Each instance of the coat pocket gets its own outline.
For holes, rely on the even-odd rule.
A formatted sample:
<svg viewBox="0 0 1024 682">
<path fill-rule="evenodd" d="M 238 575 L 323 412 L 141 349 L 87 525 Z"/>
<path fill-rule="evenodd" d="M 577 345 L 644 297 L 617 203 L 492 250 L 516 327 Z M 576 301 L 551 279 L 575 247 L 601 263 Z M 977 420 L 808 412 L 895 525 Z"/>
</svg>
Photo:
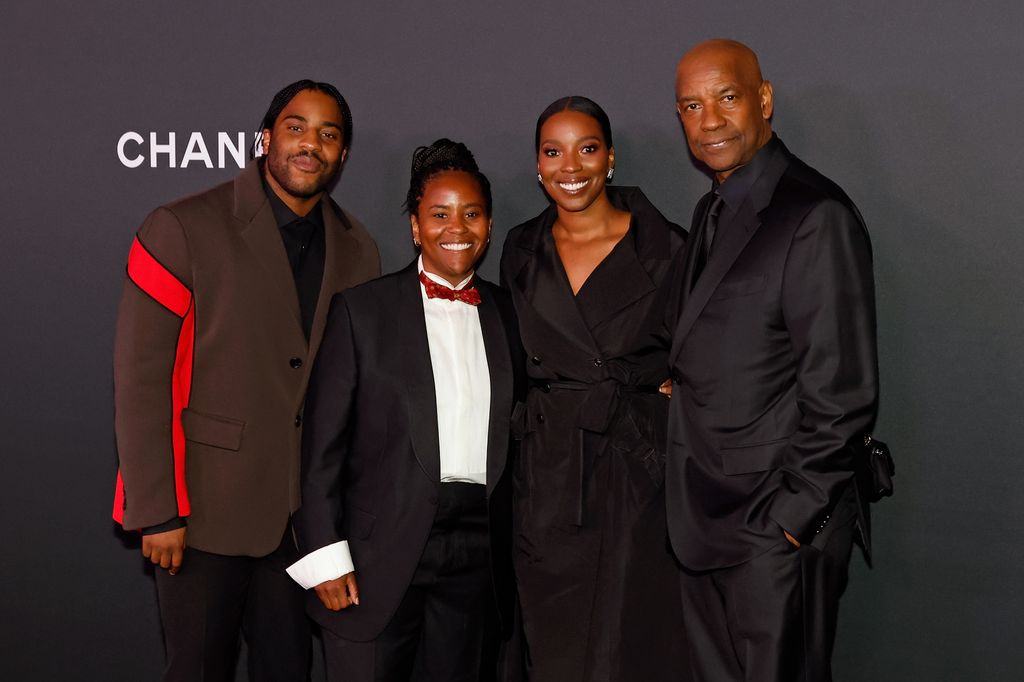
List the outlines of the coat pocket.
<svg viewBox="0 0 1024 682">
<path fill-rule="evenodd" d="M 786 438 L 759 443 L 729 447 L 721 448 L 723 474 L 734 475 L 761 472 L 775 469 L 781 466 L 785 450 L 789 446 L 790 438 Z"/>
<path fill-rule="evenodd" d="M 710 300 L 720 300 L 750 295 L 754 294 L 763 290 L 766 287 L 767 277 L 764 273 L 753 277 L 730 281 L 723 282 L 719 284 Z"/>
<path fill-rule="evenodd" d="M 226 450 L 238 451 L 241 445 L 245 422 L 227 417 L 205 413 L 191 409 L 185 409 L 182 413 L 182 424 L 186 440 Z"/>
<path fill-rule="evenodd" d="M 374 515 L 357 508 L 353 507 L 346 511 L 341 529 L 342 537 L 349 539 L 365 539 L 372 533 L 376 518 Z"/>
</svg>

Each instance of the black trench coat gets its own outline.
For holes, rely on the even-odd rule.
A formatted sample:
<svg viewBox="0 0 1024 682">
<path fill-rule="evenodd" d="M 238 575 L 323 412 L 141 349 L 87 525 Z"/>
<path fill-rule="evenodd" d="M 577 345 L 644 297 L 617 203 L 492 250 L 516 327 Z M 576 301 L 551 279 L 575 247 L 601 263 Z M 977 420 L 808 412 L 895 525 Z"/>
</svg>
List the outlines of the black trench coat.
<svg viewBox="0 0 1024 682">
<path fill-rule="evenodd" d="M 514 473 L 516 568 L 532 682 L 685 680 L 686 661 L 677 568 L 667 546 L 663 483 L 668 399 L 656 390 L 668 376 L 667 355 L 672 340 L 664 322 L 675 255 L 684 244 L 685 232 L 660 214 L 638 188 L 607 188 L 613 204 L 632 214 L 629 231 L 594 271 L 574 298 L 550 231 L 557 213 L 554 207 L 509 232 L 501 258 L 502 283 L 510 289 L 519 319 L 531 384 L 521 425 L 522 452 Z"/>
</svg>

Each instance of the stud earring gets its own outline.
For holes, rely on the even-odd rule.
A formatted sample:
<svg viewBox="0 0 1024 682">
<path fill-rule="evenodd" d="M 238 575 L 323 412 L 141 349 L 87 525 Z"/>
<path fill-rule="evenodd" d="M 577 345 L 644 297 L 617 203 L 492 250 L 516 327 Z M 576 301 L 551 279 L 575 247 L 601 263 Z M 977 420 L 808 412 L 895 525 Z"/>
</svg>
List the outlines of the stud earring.
<svg viewBox="0 0 1024 682">
<path fill-rule="evenodd" d="M 608 181 L 611 181 L 613 177 L 614 173 L 614 167 L 610 167 L 607 172 L 606 177 Z"/>
<path fill-rule="evenodd" d="M 421 245 L 421 244 L 418 240 L 414 238 L 413 241 L 415 247 L 419 248 Z"/>
<path fill-rule="evenodd" d="M 542 177 L 540 173 L 537 174 L 537 179 L 538 183 L 543 184 L 543 182 Z"/>
</svg>

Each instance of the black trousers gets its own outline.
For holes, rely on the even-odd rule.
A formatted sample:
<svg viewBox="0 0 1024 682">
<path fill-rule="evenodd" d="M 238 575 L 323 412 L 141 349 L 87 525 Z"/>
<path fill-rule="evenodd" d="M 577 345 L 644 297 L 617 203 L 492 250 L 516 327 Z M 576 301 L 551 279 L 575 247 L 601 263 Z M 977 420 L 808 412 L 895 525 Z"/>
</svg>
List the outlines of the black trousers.
<svg viewBox="0 0 1024 682">
<path fill-rule="evenodd" d="M 181 570 L 173 577 L 162 569 L 156 569 L 156 582 L 167 657 L 163 680 L 167 682 L 233 682 L 242 633 L 247 641 L 249 679 L 255 682 L 301 682 L 309 678 L 311 646 L 309 623 L 305 616 L 305 592 L 285 573 L 285 568 L 298 559 L 289 526 L 277 550 L 264 557 L 224 556 L 187 548 Z"/>
<path fill-rule="evenodd" d="M 738 566 L 701 572 L 683 571 L 681 577 L 683 607 L 690 652 L 691 668 L 694 682 L 830 682 L 832 678 L 830 661 L 835 637 L 839 600 L 846 586 L 855 527 L 855 500 L 852 485 L 833 511 L 827 534 L 797 549 L 784 539 L 766 553 Z"/>
<path fill-rule="evenodd" d="M 492 677 L 496 651 L 497 616 L 490 567 L 486 486 L 466 483 L 445 483 L 440 486 L 438 509 L 427 543 L 410 585 L 395 614 L 382 633 L 372 642 L 350 642 L 324 629 L 323 638 L 328 682 L 474 682 Z"/>
</svg>

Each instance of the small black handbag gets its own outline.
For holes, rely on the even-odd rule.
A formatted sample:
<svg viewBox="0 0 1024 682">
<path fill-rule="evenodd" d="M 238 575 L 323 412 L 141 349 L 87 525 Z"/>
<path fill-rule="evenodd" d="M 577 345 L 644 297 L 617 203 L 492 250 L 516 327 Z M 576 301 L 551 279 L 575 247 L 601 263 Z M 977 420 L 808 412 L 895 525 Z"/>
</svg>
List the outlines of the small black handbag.
<svg viewBox="0 0 1024 682">
<path fill-rule="evenodd" d="M 869 434 L 864 434 L 860 454 L 864 465 L 864 475 L 862 475 L 863 491 L 868 501 L 875 502 L 893 494 L 893 478 L 895 474 L 895 468 L 894 461 L 889 448 L 886 443 L 875 439 Z"/>
</svg>

